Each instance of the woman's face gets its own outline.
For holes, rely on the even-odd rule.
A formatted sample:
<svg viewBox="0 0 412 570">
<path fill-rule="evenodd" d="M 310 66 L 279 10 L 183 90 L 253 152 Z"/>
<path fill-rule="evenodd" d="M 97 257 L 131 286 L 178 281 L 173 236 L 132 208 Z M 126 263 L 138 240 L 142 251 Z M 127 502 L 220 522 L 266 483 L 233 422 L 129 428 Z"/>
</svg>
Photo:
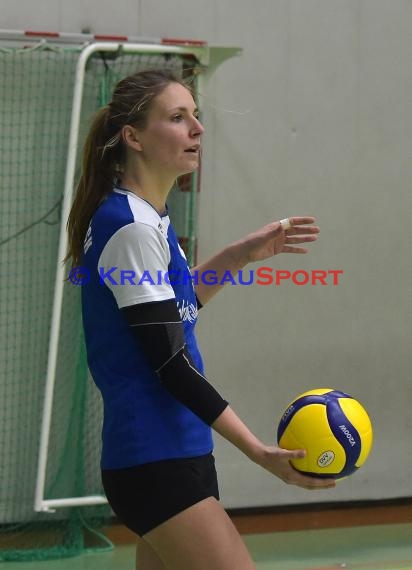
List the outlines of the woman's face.
<svg viewBox="0 0 412 570">
<path fill-rule="evenodd" d="M 197 108 L 191 93 L 185 87 L 178 83 L 170 83 L 153 101 L 149 112 L 146 126 L 143 131 L 138 131 L 137 136 L 140 147 L 140 157 L 150 169 L 159 169 L 165 173 L 176 177 L 194 170 L 199 166 L 201 137 L 205 130 L 199 121 Z"/>
</svg>

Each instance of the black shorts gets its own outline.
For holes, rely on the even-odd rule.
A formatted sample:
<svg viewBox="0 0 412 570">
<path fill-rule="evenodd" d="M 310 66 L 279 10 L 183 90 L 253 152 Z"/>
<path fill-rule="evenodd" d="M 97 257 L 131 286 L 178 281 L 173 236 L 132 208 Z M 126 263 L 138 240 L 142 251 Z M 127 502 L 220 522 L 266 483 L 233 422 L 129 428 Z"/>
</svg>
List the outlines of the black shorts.
<svg viewBox="0 0 412 570">
<path fill-rule="evenodd" d="M 170 518 L 197 503 L 209 497 L 214 497 L 219 501 L 219 492 L 214 458 L 211 453 L 200 457 L 166 460 L 129 468 L 102 471 L 102 482 L 108 501 L 114 512 L 122 523 L 138 535 L 142 536 Z"/>
</svg>

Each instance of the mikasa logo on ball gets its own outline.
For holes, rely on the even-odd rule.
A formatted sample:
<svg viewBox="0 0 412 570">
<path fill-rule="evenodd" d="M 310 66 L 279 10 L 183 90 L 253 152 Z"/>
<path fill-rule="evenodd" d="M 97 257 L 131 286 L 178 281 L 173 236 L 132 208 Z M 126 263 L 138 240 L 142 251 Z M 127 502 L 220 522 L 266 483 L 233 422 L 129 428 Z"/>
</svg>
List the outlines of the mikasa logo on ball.
<svg viewBox="0 0 412 570">
<path fill-rule="evenodd" d="M 349 442 L 352 447 L 357 444 L 356 443 L 356 442 L 352 435 L 349 431 L 345 425 L 340 425 L 339 427 L 343 433 L 344 433 L 347 438 Z"/>
<path fill-rule="evenodd" d="M 321 467 L 326 467 L 331 464 L 334 460 L 335 459 L 335 455 L 333 451 L 329 450 L 324 452 L 319 456 L 319 457 L 317 461 L 318 466 Z"/>
</svg>

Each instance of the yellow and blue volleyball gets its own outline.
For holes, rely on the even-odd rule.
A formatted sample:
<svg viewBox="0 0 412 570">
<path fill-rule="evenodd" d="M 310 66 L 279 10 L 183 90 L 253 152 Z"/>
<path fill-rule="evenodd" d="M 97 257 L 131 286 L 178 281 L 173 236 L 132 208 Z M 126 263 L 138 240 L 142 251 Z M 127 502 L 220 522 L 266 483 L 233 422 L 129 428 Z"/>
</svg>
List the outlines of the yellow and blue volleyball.
<svg viewBox="0 0 412 570">
<path fill-rule="evenodd" d="M 306 449 L 306 457 L 290 461 L 293 465 L 299 471 L 313 476 L 338 479 L 346 477 L 352 474 L 364 464 L 372 448 L 373 436 L 373 430 L 370 418 L 363 406 L 355 399 L 343 392 L 328 388 L 311 390 L 302 394 L 290 403 L 284 412 L 279 423 L 277 433 L 277 439 L 279 447 L 290 450 L 297 449 Z"/>
</svg>

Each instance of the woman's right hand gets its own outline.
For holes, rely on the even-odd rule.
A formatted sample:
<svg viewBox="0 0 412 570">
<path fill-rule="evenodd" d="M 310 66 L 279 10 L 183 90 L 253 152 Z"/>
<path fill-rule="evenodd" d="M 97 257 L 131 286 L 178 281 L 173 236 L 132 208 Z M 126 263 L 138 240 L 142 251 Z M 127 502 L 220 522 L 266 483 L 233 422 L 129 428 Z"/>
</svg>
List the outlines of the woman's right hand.
<svg viewBox="0 0 412 570">
<path fill-rule="evenodd" d="M 262 467 L 288 484 L 297 486 L 311 490 L 332 488 L 336 486 L 335 480 L 331 478 L 318 478 L 306 475 L 296 470 L 289 461 L 305 457 L 305 450 L 288 450 L 275 446 L 264 446 L 258 450 L 253 460 Z"/>
<path fill-rule="evenodd" d="M 335 480 L 329 478 L 325 479 L 318 478 L 305 475 L 294 469 L 289 460 L 305 457 L 305 450 L 296 450 L 290 451 L 274 446 L 266 446 L 255 436 L 236 414 L 229 405 L 226 408 L 212 425 L 213 429 L 234 445 L 246 455 L 254 462 L 262 467 L 288 484 L 295 485 L 308 489 L 319 489 L 332 488 L 336 485 Z"/>
</svg>

